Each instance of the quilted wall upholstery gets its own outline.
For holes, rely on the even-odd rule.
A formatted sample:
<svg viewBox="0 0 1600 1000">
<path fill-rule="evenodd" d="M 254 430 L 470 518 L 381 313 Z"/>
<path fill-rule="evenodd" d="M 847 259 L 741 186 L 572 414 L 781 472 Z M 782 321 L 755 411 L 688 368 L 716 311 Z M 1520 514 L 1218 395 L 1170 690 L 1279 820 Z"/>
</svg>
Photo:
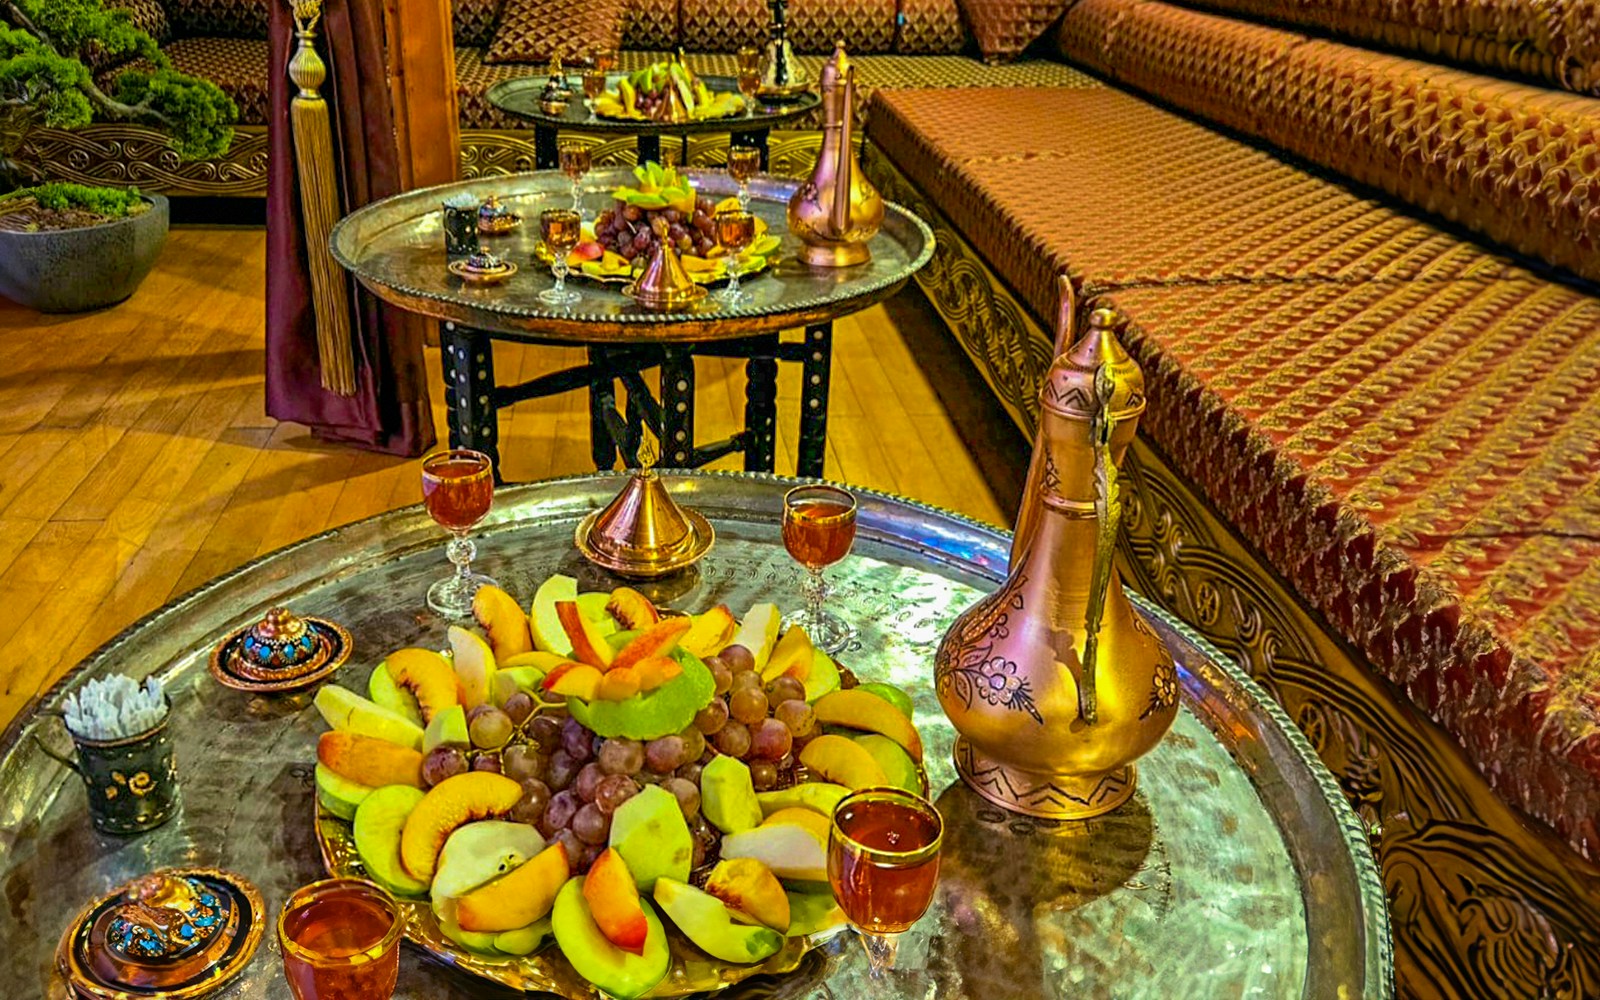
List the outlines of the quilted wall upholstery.
<svg viewBox="0 0 1600 1000">
<path fill-rule="evenodd" d="M 215 37 L 263 39 L 267 37 L 268 13 L 267 0 L 163 0 L 174 35 L 181 38 Z"/>
<path fill-rule="evenodd" d="M 504 0 L 501 13 L 483 57 L 486 63 L 546 64 L 559 54 L 572 64 L 585 60 L 596 50 L 614 51 L 620 48 L 623 26 L 627 16 L 627 0 L 588 0 L 582 5 L 575 5 L 566 0 Z"/>
<path fill-rule="evenodd" d="M 267 120 L 268 96 L 268 42 L 264 39 L 217 37 L 203 38 L 180 38 L 163 47 L 174 68 L 181 72 L 205 78 L 217 84 L 235 103 L 238 109 L 237 125 L 265 125 Z M 116 75 L 128 69 L 146 68 L 145 64 L 137 62 L 101 72 L 97 78 L 102 87 L 107 87 Z"/>
<path fill-rule="evenodd" d="M 1502 243 L 1588 278 L 1600 280 L 1600 114 L 1600 100 L 1522 85 L 1272 29 L 1252 27 L 1245 36 L 1235 20 L 1142 0 L 1085 0 L 1067 12 L 1058 40 L 1065 55 L 1171 103 L 1266 138 L 1292 152 L 1459 223 Z M 1256 103 L 1253 114 L 1227 111 L 1246 92 Z M 1234 57 L 1251 60 L 1243 78 L 1225 64 Z"/>
<path fill-rule="evenodd" d="M 897 0 L 790 0 L 786 22 L 789 41 L 797 53 L 830 53 L 840 39 L 852 54 L 888 53 L 894 49 Z M 771 13 L 766 0 L 680 0 L 680 31 L 684 47 L 704 51 L 733 53 L 743 46 L 764 47 Z"/>
<path fill-rule="evenodd" d="M 454 43 L 458 46 L 485 46 L 493 35 L 500 12 L 501 0 L 452 0 L 452 18 Z"/>
<path fill-rule="evenodd" d="M 1069 5 L 1070 0 L 961 0 L 961 6 L 980 50 L 987 61 L 1004 62 L 1016 59 L 1031 45 L 1045 34 Z"/>
<path fill-rule="evenodd" d="M 894 51 L 905 54 L 954 54 L 965 50 L 968 36 L 957 0 L 900 0 Z"/>
<path fill-rule="evenodd" d="M 630 0 L 623 30 L 623 47 L 637 49 L 670 49 L 679 45 L 679 5 L 677 0 Z"/>
<path fill-rule="evenodd" d="M 1333 35 L 1499 72 L 1519 74 L 1559 86 L 1600 96 L 1600 0 L 1329 0 L 1193 0 L 1195 5 L 1248 16 L 1306 26 Z"/>
<path fill-rule="evenodd" d="M 683 46 L 689 50 L 731 53 L 744 46 L 763 46 L 770 14 L 765 0 L 679 0 L 679 28 Z"/>
</svg>

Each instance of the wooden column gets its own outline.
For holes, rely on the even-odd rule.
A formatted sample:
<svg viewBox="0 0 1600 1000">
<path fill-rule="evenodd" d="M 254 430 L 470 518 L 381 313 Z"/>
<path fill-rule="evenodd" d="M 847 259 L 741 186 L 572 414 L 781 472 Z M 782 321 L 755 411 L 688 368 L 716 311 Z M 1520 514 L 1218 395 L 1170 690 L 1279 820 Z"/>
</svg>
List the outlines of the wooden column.
<svg viewBox="0 0 1600 1000">
<path fill-rule="evenodd" d="M 385 24 L 389 75 L 403 188 L 409 189 L 450 182 L 459 177 L 459 123 L 450 0 L 384 0 Z"/>
</svg>

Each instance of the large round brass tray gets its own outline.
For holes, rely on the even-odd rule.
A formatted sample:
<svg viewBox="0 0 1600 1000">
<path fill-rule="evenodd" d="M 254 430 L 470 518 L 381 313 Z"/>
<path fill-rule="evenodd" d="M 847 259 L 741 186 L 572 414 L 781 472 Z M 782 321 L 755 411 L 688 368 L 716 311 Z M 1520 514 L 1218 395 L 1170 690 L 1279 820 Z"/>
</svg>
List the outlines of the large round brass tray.
<svg viewBox="0 0 1600 1000">
<path fill-rule="evenodd" d="M 893 295 L 931 257 L 935 242 L 928 226 L 903 208 L 886 202 L 883 226 L 870 242 L 872 260 L 847 268 L 814 268 L 797 259 L 798 243 L 787 231 L 787 203 L 799 182 L 762 175 L 750 180 L 751 208 L 781 240 L 778 264 L 746 287 L 747 294 L 733 307 L 714 300 L 678 313 L 646 310 L 613 286 L 584 284 L 580 301 L 570 307 L 551 307 L 539 301 L 538 293 L 554 284 L 549 269 L 531 264 L 540 236 L 537 220 L 542 209 L 571 205 L 570 181 L 554 170 L 480 179 L 402 193 L 360 209 L 340 220 L 329 237 L 334 257 L 374 294 L 408 311 L 505 336 L 587 343 L 650 340 L 666 343 L 742 338 L 820 323 L 864 309 Z M 483 239 L 498 254 L 519 264 L 521 271 L 509 281 L 489 287 L 468 287 L 447 272 L 440 215 L 443 198 L 466 195 L 482 201 L 492 194 L 527 222 L 507 234 Z M 620 186 L 637 184 L 630 169 L 608 168 L 590 171 L 582 182 L 584 205 L 592 216 L 611 204 L 610 193 Z M 700 193 L 719 201 L 738 192 L 737 184 L 722 171 L 686 170 Z"/>
<path fill-rule="evenodd" d="M 869 981 L 861 948 L 848 934 L 826 941 L 783 976 L 759 975 L 728 989 L 724 996 L 899 1000 L 903 998 L 1309 998 L 1392 996 L 1392 961 L 1384 896 L 1363 829 L 1302 737 L 1262 690 L 1179 623 L 1139 603 L 1180 664 L 1185 709 L 1163 744 L 1140 762 L 1139 792 L 1124 808 L 1087 824 L 1043 822 L 999 813 L 956 782 L 949 756 L 953 736 L 930 686 L 933 651 L 952 618 L 1001 578 L 1009 545 L 1007 533 L 912 503 L 861 490 L 856 550 L 830 573 L 837 609 L 860 625 L 858 643 L 838 658 L 859 675 L 896 681 L 914 692 L 932 792 L 949 825 L 935 906 L 901 943 L 901 970 L 882 982 Z M 0 746 L 0 870 L 9 903 L 0 910 L 0 973 L 10 995 L 51 995 L 51 949 L 83 903 L 138 874 L 160 867 L 206 865 L 238 871 L 259 886 L 270 908 L 324 871 L 313 823 L 312 758 L 322 723 L 305 695 L 265 699 L 224 688 L 209 678 L 205 657 L 217 639 L 279 604 L 341 622 L 351 630 L 356 652 L 336 680 L 360 691 L 375 660 L 400 645 L 441 645 L 446 624 L 425 610 L 425 586 L 447 570 L 441 534 L 420 508 L 410 508 L 337 530 L 280 551 L 163 608 L 105 646 L 14 723 Z M 169 687 L 185 810 L 167 825 L 135 839 L 101 837 L 88 822 L 82 784 L 35 743 L 66 740 L 45 715 L 89 678 L 115 671 L 160 672 Z M 645 585 L 678 609 L 798 600 L 801 572 L 785 555 L 777 531 L 786 479 L 662 473 L 677 499 L 702 511 L 717 526 L 718 546 L 685 575 Z M 571 541 L 576 523 L 620 489 L 618 475 L 597 475 L 502 490 L 479 540 L 481 566 L 521 599 L 553 571 L 576 575 L 587 590 L 614 583 L 575 554 Z M 473 1000 L 517 996 L 408 945 L 396 994 L 402 1000 Z M 276 948 L 262 948 L 224 1000 L 287 1000 Z"/>
</svg>

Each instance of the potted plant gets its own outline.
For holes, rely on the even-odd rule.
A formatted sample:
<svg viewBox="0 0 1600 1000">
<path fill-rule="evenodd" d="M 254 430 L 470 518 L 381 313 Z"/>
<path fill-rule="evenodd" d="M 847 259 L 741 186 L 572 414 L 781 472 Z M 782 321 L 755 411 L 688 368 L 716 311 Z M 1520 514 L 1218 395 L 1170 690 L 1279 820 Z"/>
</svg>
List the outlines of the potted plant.
<svg viewBox="0 0 1600 1000">
<path fill-rule="evenodd" d="M 134 27 L 127 11 L 105 9 L 101 0 L 0 0 L 0 295 L 47 312 L 79 311 L 112 304 L 128 297 L 151 269 L 165 239 L 168 220 L 167 200 L 128 189 L 52 183 L 26 161 L 28 130 L 38 126 L 68 129 L 86 126 L 93 117 L 144 124 L 165 131 L 179 157 L 187 159 L 218 157 L 229 149 L 237 108 L 212 82 L 175 72 L 150 36 Z M 89 51 L 126 66 L 103 90 L 82 58 Z"/>
</svg>

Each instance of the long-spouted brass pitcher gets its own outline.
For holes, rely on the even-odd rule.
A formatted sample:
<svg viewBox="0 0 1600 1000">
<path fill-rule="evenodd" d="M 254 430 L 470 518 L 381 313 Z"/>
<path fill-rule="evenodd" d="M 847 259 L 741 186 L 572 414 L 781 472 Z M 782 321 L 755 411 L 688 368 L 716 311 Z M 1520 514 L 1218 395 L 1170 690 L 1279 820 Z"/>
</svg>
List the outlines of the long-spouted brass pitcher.
<svg viewBox="0 0 1600 1000">
<path fill-rule="evenodd" d="M 1008 810 L 1049 818 L 1088 818 L 1116 808 L 1134 792 L 1134 761 L 1154 747 L 1170 727 L 1178 709 L 1178 678 L 1171 652 L 1126 599 L 1113 560 L 1121 507 L 1118 465 L 1132 439 L 1145 404 L 1143 374 L 1117 341 L 1118 316 L 1110 310 L 1095 310 L 1083 337 L 1057 358 L 1046 377 L 1035 449 L 1038 474 L 1031 481 L 1018 518 L 1029 534 L 1013 554 L 1010 575 L 1000 589 L 962 614 L 946 635 L 936 657 L 936 694 L 958 733 L 955 765 L 965 781 L 984 797 Z"/>
<path fill-rule="evenodd" d="M 880 229 L 885 211 L 881 195 L 864 174 L 853 147 L 855 71 L 841 44 L 822 70 L 820 80 L 823 120 L 823 135 L 816 164 L 810 177 L 796 190 L 789 203 L 787 214 L 789 229 L 801 243 L 799 258 L 810 265 L 843 267 L 863 263 L 872 258 L 868 242 Z"/>
</svg>

